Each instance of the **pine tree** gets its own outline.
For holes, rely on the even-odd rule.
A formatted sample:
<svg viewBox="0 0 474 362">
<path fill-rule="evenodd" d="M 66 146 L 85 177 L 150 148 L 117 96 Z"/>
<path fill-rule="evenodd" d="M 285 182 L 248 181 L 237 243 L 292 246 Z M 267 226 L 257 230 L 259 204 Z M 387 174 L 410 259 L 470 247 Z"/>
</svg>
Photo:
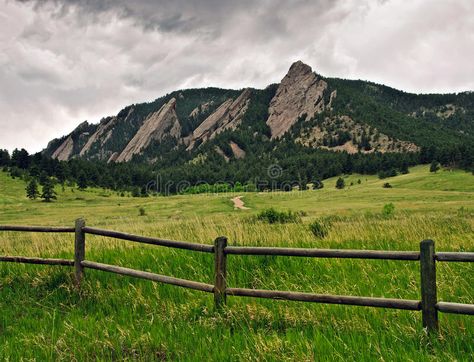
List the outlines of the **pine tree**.
<svg viewBox="0 0 474 362">
<path fill-rule="evenodd" d="M 345 182 L 343 178 L 339 177 L 336 183 L 336 188 L 339 189 L 344 189 L 345 187 Z"/>
<path fill-rule="evenodd" d="M 403 163 L 400 169 L 400 173 L 403 174 L 408 174 L 409 172 L 408 166 L 407 162 L 403 162 Z"/>
<path fill-rule="evenodd" d="M 56 193 L 54 189 L 54 185 L 52 181 L 49 179 L 43 184 L 41 197 L 44 201 L 45 202 L 51 202 L 51 200 L 56 199 Z"/>
<path fill-rule="evenodd" d="M 29 199 L 33 200 L 37 198 L 39 193 L 38 190 L 38 186 L 36 180 L 33 178 L 28 184 L 26 188 L 26 194 Z"/>
<path fill-rule="evenodd" d="M 436 160 L 433 160 L 431 163 L 430 168 L 430 172 L 436 173 L 439 169 L 440 169 L 439 164 Z"/>
<path fill-rule="evenodd" d="M 44 171 L 42 171 L 39 176 L 39 181 L 40 185 L 44 185 L 49 181 L 49 177 L 48 174 Z"/>
<path fill-rule="evenodd" d="M 83 171 L 81 172 L 78 178 L 78 182 L 77 180 L 78 185 L 78 189 L 80 190 L 84 190 L 86 189 L 88 185 L 87 182 L 87 178 Z"/>
</svg>

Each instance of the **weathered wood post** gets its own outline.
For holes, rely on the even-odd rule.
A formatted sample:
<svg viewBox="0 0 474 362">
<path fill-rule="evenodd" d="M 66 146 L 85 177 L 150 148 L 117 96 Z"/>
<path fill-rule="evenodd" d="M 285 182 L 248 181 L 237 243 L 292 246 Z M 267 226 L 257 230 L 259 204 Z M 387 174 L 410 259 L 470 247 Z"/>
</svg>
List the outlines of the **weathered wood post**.
<svg viewBox="0 0 474 362">
<path fill-rule="evenodd" d="M 222 309 L 226 302 L 226 258 L 225 249 L 227 245 L 227 237 L 218 237 L 214 242 L 215 269 L 214 299 L 216 310 Z"/>
<path fill-rule="evenodd" d="M 80 288 L 83 277 L 84 271 L 84 267 L 80 264 L 85 258 L 85 233 L 82 228 L 85 227 L 85 219 L 77 219 L 75 223 L 75 246 L 74 257 L 75 279 L 76 288 Z"/>
<path fill-rule="evenodd" d="M 423 327 L 426 328 L 429 333 L 434 333 L 438 331 L 438 313 L 436 307 L 437 299 L 435 253 L 435 248 L 433 240 L 423 240 L 420 244 L 420 260 L 421 282 L 421 295 L 422 319 Z"/>
</svg>

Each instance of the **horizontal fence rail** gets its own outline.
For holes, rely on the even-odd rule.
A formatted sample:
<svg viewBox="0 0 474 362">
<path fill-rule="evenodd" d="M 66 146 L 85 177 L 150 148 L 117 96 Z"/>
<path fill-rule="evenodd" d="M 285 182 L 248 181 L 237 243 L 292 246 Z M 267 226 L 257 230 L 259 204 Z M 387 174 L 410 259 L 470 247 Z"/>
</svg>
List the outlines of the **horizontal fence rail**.
<svg viewBox="0 0 474 362">
<path fill-rule="evenodd" d="M 421 310 L 421 302 L 413 300 L 365 297 L 316 294 L 309 293 L 282 291 L 275 291 L 255 289 L 235 288 L 226 288 L 227 295 L 252 297 L 273 299 L 308 302 L 334 304 L 376 307 L 397 309 L 414 310 Z"/>
<path fill-rule="evenodd" d="M 53 265 L 74 266 L 74 260 L 61 259 L 57 259 L 51 258 L 49 259 L 32 257 L 16 256 L 0 256 L 0 262 L 10 262 L 19 263 L 34 264 Z"/>
<path fill-rule="evenodd" d="M 436 303 L 436 307 L 439 311 L 447 313 L 461 314 L 474 315 L 474 305 L 468 304 L 455 303 L 441 302 Z"/>
<path fill-rule="evenodd" d="M 420 257 L 420 253 L 415 251 L 387 251 L 365 250 L 318 249 L 265 247 L 240 247 L 230 246 L 225 249 L 225 254 L 246 255 L 286 256 L 288 256 L 322 258 L 345 258 L 368 259 L 402 260 L 410 260 L 417 261 Z"/>
<path fill-rule="evenodd" d="M 14 226 L 10 225 L 2 226 L 0 224 L 0 231 L 5 231 L 28 232 L 35 232 L 58 233 L 74 233 L 76 228 L 72 227 L 54 227 L 32 226 Z"/>
<path fill-rule="evenodd" d="M 12 226 L 0 226 L 0 231 L 31 232 L 74 233 L 74 260 L 17 256 L 0 256 L 0 262 L 8 262 L 68 266 L 73 266 L 76 286 L 80 288 L 85 268 L 93 269 L 182 287 L 214 294 L 216 310 L 225 307 L 227 296 L 236 296 L 319 303 L 385 308 L 421 311 L 423 325 L 430 333 L 438 331 L 438 312 L 474 315 L 474 304 L 464 304 L 438 301 L 436 285 L 436 262 L 474 262 L 474 252 L 435 252 L 433 240 L 422 240 L 419 251 L 398 251 L 296 248 L 268 247 L 249 247 L 227 246 L 227 238 L 221 236 L 215 240 L 213 245 L 195 243 L 135 235 L 116 231 L 87 227 L 83 219 L 77 219 L 74 227 Z M 383 260 L 416 261 L 420 264 L 421 300 L 413 300 L 357 296 L 329 295 L 300 292 L 227 287 L 227 255 L 283 256 L 290 257 L 373 259 Z M 85 246 L 86 234 L 101 236 L 140 243 L 214 254 L 214 285 L 117 266 L 91 261 L 85 259 Z"/>
<path fill-rule="evenodd" d="M 451 262 L 474 262 L 474 252 L 439 252 L 435 254 L 435 257 L 437 261 Z"/>
<path fill-rule="evenodd" d="M 161 275 L 153 273 L 136 270 L 112 265 L 99 263 L 90 261 L 82 261 L 81 264 L 85 267 L 98 270 L 144 279 L 182 287 L 206 292 L 213 294 L 214 286 L 209 284 Z"/>
<path fill-rule="evenodd" d="M 193 243 L 189 242 L 169 240 L 135 235 L 121 232 L 105 230 L 101 229 L 88 227 L 84 227 L 83 231 L 90 234 L 124 240 L 160 246 L 203 252 L 212 253 L 214 252 L 214 247 L 210 245 Z"/>
</svg>

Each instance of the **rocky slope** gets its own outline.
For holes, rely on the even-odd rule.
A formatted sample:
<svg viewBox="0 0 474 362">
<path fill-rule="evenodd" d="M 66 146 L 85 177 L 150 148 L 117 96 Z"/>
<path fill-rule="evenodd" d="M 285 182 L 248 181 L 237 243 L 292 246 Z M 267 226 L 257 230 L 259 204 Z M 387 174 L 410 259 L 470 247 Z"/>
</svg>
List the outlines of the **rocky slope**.
<svg viewBox="0 0 474 362">
<path fill-rule="evenodd" d="M 394 152 L 418 152 L 421 146 L 430 146 L 433 139 L 441 139 L 445 142 L 461 142 L 474 137 L 474 94 L 468 92 L 459 94 L 437 95 L 417 95 L 401 92 L 388 87 L 368 82 L 326 78 L 312 71 L 311 67 L 299 61 L 294 63 L 279 84 L 272 85 L 262 90 L 248 88 L 240 91 L 211 88 L 176 91 L 149 103 L 136 104 L 125 108 L 115 116 L 102 119 L 99 124 L 82 123 L 70 134 L 50 142 L 43 153 L 57 159 L 65 161 L 75 157 L 112 162 L 127 162 L 132 160 L 152 162 L 165 158 L 173 160 L 173 153 L 188 153 L 191 159 L 205 153 L 213 153 L 229 161 L 248 157 L 253 144 L 268 144 L 270 148 L 273 142 L 294 142 L 311 149 L 326 149 L 351 153 Z"/>
<path fill-rule="evenodd" d="M 377 129 L 366 124 L 355 122 L 350 116 L 339 116 L 337 117 L 327 117 L 315 126 L 303 131 L 296 141 L 308 147 L 330 149 L 337 151 L 345 151 L 351 154 L 359 152 L 364 153 L 383 152 L 415 152 L 419 151 L 419 147 L 415 144 L 411 142 L 396 140 L 382 133 Z"/>
</svg>

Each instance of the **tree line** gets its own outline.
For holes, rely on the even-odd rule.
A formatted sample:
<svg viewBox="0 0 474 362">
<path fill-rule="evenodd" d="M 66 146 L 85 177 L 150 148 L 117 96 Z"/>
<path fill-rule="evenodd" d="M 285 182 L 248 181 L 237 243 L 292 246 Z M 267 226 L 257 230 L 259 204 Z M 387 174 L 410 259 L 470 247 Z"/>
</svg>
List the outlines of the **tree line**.
<svg viewBox="0 0 474 362">
<path fill-rule="evenodd" d="M 308 184 L 318 185 L 326 178 L 352 173 L 369 174 L 378 174 L 381 179 L 408 172 L 410 166 L 433 163 L 452 168 L 461 168 L 474 173 L 474 149 L 467 144 L 448 146 L 444 148 L 424 147 L 417 153 L 359 153 L 353 154 L 308 148 L 293 142 L 281 141 L 264 146 L 255 141 L 246 150 L 246 158 L 226 160 L 219 154 L 203 147 L 206 157 L 197 162 L 191 162 L 190 155 L 176 159 L 176 164 L 158 162 L 154 164 L 132 162 L 126 163 L 109 163 L 79 159 L 60 161 L 38 153 L 30 155 L 25 149 L 14 150 L 11 155 L 5 150 L 0 150 L 0 167 L 14 177 L 21 178 L 27 182 L 27 196 L 33 198 L 40 197 L 49 202 L 55 198 L 54 185 L 73 186 L 83 190 L 89 187 L 98 187 L 123 192 L 130 192 L 134 196 L 145 196 L 150 193 L 167 194 L 204 192 L 201 190 L 228 190 L 233 187 L 243 191 L 259 191 L 271 189 L 292 190 L 295 186 L 305 190 Z M 274 167 L 281 171 L 275 175 L 269 171 Z M 223 139 L 228 142 L 224 133 Z"/>
</svg>

